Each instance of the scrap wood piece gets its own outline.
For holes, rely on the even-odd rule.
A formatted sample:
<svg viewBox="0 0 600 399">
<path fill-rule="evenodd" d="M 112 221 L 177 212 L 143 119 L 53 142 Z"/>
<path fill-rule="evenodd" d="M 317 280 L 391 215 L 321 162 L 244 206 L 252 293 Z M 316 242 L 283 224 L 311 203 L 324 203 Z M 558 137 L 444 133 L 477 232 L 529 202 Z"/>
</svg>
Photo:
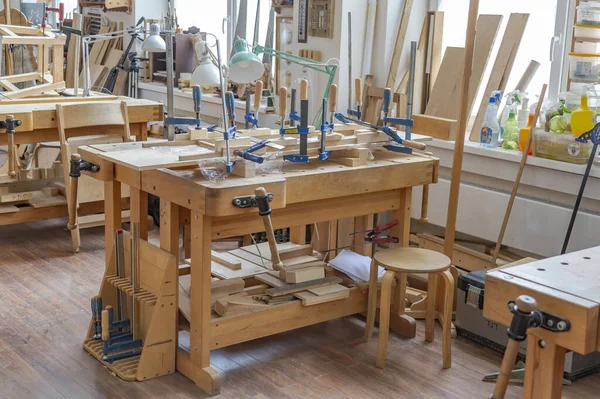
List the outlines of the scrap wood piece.
<svg viewBox="0 0 600 399">
<path fill-rule="evenodd" d="M 341 278 L 333 276 L 329 276 L 321 279 L 295 284 L 287 284 L 283 286 L 269 289 L 265 292 L 268 294 L 275 297 L 278 296 L 291 294 L 307 290 L 312 288 L 316 288 L 320 287 L 334 284 L 338 284 L 342 282 Z"/>
<path fill-rule="evenodd" d="M 483 122 L 485 111 L 489 102 L 489 98 L 493 90 L 505 90 L 507 82 L 511 72 L 528 20 L 530 14 L 516 13 L 511 13 L 492 71 L 482 99 L 478 109 L 477 116 L 473 125 L 469 138 L 470 141 L 480 142 L 480 130 Z"/>
<path fill-rule="evenodd" d="M 226 252 L 220 253 L 211 249 L 211 259 L 214 261 L 234 270 L 240 270 L 242 266 L 242 263 L 240 259 Z"/>
<path fill-rule="evenodd" d="M 386 87 L 395 88 L 396 75 L 398 74 L 398 69 L 408 27 L 413 3 L 413 0 L 405 0 L 404 3 L 395 44 L 390 67 L 386 83 Z"/>
<path fill-rule="evenodd" d="M 261 273 L 263 274 L 258 274 L 254 276 L 257 280 L 266 284 L 272 287 L 278 287 L 285 286 L 286 282 L 282 280 L 277 276 L 270 273 Z"/>
<path fill-rule="evenodd" d="M 296 270 L 285 271 L 285 275 L 286 283 L 292 283 L 296 284 L 299 283 L 312 281 L 326 277 L 325 276 L 325 271 L 323 267 L 312 267 L 308 268 L 303 268 Z"/>
<path fill-rule="evenodd" d="M 65 91 L 65 83 L 63 80 L 62 82 L 42 84 L 40 85 L 34 86 L 16 91 L 14 91 L 3 93 L 3 97 L 9 99 L 17 99 L 35 96 L 48 92 L 55 91 Z"/>
<path fill-rule="evenodd" d="M 3 204 L 1 205 L 0 206 L 0 214 L 10 213 L 14 213 L 19 211 L 19 208 L 13 205 L 9 204 Z"/>
<path fill-rule="evenodd" d="M 346 290 L 339 291 L 326 295 L 316 295 L 308 291 L 299 292 L 294 294 L 294 296 L 302 300 L 303 306 L 310 306 L 328 302 L 340 300 L 348 298 L 350 294 L 350 290 L 346 288 Z"/>
<path fill-rule="evenodd" d="M 234 295 L 225 297 L 218 300 L 214 303 L 213 310 L 221 317 L 256 311 L 264 310 L 272 306 L 261 301 L 249 296 L 245 293 L 241 293 Z"/>
<path fill-rule="evenodd" d="M 462 84 L 462 72 L 464 68 L 464 48 L 448 47 L 444 55 L 439 72 L 439 77 L 434 84 L 431 96 L 425 112 L 426 114 L 445 118 L 458 119 L 459 105 L 457 101 L 448 101 L 448 99 L 457 98 Z M 502 15 L 479 15 L 477 23 L 477 33 L 475 39 L 474 57 L 467 101 L 468 111 L 470 116 L 476 95 L 479 89 L 502 20 Z"/>
<path fill-rule="evenodd" d="M 350 290 L 346 287 L 340 284 L 334 284 L 336 285 L 323 286 L 325 287 L 312 288 L 308 290 L 311 293 L 319 296 L 328 295 L 340 292 L 345 292 Z"/>
<path fill-rule="evenodd" d="M 225 279 L 211 282 L 211 296 L 229 295 L 233 294 L 238 293 L 244 290 L 245 284 L 244 280 L 241 278 L 233 278 L 231 279 Z"/>
<path fill-rule="evenodd" d="M 24 202 L 29 201 L 33 196 L 34 192 L 32 191 L 30 192 L 10 193 L 2 195 L 0 195 L 0 203 L 7 204 L 5 203 Z"/>
</svg>

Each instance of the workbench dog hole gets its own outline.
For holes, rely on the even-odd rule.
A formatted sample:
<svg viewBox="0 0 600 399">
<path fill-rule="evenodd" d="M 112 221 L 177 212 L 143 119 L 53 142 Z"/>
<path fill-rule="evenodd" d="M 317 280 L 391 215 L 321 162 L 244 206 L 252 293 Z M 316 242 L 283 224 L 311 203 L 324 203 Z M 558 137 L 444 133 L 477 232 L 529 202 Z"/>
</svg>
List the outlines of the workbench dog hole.
<svg viewBox="0 0 600 399">
<path fill-rule="evenodd" d="M 538 343 L 539 347 L 543 349 L 547 348 L 546 347 L 546 342 L 544 340 L 540 340 Z"/>
</svg>

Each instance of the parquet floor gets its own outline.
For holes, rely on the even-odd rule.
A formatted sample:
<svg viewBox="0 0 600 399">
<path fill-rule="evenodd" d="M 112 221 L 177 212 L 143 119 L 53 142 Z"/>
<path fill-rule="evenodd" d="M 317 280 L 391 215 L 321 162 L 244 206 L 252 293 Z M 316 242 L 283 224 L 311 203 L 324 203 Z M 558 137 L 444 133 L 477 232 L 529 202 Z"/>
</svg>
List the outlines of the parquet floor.
<svg viewBox="0 0 600 399">
<path fill-rule="evenodd" d="M 178 373 L 140 383 L 124 382 L 113 376 L 82 349 L 81 344 L 90 319 L 90 297 L 97 293 L 104 266 L 103 233 L 101 228 L 83 230 L 81 252 L 73 256 L 65 219 L 48 221 L 0 228 L 0 398 L 31 398 L 196 398 L 207 397 L 193 383 Z M 405 340 L 391 333 L 386 369 L 375 369 L 376 339 L 368 343 L 362 342 L 364 320 L 357 317 L 349 317 L 214 351 L 211 357 L 212 366 L 221 372 L 222 398 L 408 398 L 487 398 L 494 388 L 492 384 L 481 382 L 482 374 L 499 369 L 500 355 L 460 338 L 453 341 L 453 364 L 451 369 L 442 371 L 440 339 L 430 345 L 423 342 L 423 323 L 418 323 L 418 336 L 413 340 Z M 563 398 L 600 398 L 600 375 L 580 379 L 564 390 Z M 522 389 L 510 386 L 507 397 L 519 399 Z"/>
</svg>

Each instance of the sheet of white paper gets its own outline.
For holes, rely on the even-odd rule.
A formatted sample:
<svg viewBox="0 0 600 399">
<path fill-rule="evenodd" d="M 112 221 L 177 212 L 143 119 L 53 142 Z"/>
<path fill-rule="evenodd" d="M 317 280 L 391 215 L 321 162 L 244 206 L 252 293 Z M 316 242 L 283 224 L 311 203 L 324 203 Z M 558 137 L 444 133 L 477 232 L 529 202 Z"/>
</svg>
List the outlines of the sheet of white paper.
<svg viewBox="0 0 600 399">
<path fill-rule="evenodd" d="M 344 273 L 355 281 L 368 281 L 369 277 L 371 261 L 370 257 L 361 255 L 349 250 L 342 250 L 336 257 L 328 263 L 331 267 Z M 381 278 L 385 273 L 385 269 L 379 266 L 378 269 L 378 278 Z"/>
</svg>

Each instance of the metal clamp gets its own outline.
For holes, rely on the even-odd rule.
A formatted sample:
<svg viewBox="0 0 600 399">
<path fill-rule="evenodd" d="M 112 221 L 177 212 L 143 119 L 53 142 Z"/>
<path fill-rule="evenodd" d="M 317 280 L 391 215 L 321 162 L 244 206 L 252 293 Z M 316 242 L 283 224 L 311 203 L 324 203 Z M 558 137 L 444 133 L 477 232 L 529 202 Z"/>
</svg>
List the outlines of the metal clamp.
<svg viewBox="0 0 600 399">
<path fill-rule="evenodd" d="M 509 337 L 518 341 L 524 340 L 526 336 L 526 330 L 529 328 L 534 328 L 539 327 L 552 332 L 567 332 L 572 328 L 569 320 L 551 313 L 540 310 L 535 310 L 530 313 L 525 314 L 519 311 L 515 301 L 510 301 L 508 304 L 509 311 L 516 316 L 513 319 L 511 326 L 508 331 Z"/>
<path fill-rule="evenodd" d="M 244 196 L 234 197 L 232 201 L 232 203 L 235 207 L 242 208 L 258 207 L 258 202 L 255 195 L 252 195 L 248 196 Z M 272 193 L 268 193 L 267 196 L 268 202 L 272 202 L 274 196 Z"/>
<path fill-rule="evenodd" d="M 81 175 L 81 171 L 96 173 L 100 171 L 100 166 L 94 163 L 88 161 L 82 160 L 78 154 L 73 154 L 70 161 L 70 170 L 69 177 L 79 178 Z"/>
</svg>

